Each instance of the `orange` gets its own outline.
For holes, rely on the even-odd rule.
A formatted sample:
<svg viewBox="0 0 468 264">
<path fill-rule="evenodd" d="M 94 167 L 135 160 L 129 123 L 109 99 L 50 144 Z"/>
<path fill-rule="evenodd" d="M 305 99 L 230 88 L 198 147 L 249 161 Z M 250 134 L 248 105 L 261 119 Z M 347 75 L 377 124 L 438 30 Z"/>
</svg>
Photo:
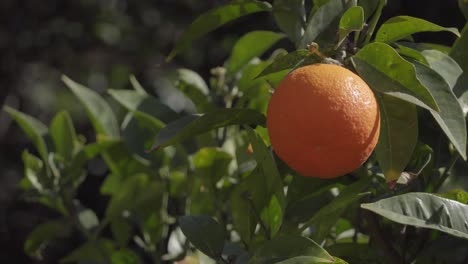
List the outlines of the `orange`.
<svg viewBox="0 0 468 264">
<path fill-rule="evenodd" d="M 277 87 L 269 103 L 267 111 L 267 127 L 273 149 L 281 159 L 293 169 L 305 176 L 324 178 L 333 178 L 344 175 L 360 167 L 368 158 L 377 144 L 380 128 L 380 116 L 378 104 L 372 91 L 360 77 L 344 67 L 330 64 L 314 64 L 296 69 L 285 77 Z"/>
</svg>

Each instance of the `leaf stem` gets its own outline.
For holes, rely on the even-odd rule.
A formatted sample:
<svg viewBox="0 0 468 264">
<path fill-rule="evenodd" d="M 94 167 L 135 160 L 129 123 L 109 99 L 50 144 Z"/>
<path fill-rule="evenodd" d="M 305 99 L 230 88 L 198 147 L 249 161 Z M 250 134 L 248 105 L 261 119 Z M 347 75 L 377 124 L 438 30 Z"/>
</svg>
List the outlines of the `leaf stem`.
<svg viewBox="0 0 468 264">
<path fill-rule="evenodd" d="M 442 174 L 434 188 L 434 192 L 437 192 L 449 176 L 451 174 L 449 173 L 452 168 L 455 164 L 459 158 L 460 156 L 458 152 L 456 152 L 451 158 L 447 166 L 444 170 Z"/>
<path fill-rule="evenodd" d="M 370 22 L 364 43 L 364 45 L 363 46 L 369 43 L 372 36 L 376 27 L 378 21 L 381 15 L 383 8 L 386 4 L 387 0 L 380 0 L 377 9 L 374 14 L 371 21 Z"/>
<path fill-rule="evenodd" d="M 389 259 L 391 263 L 397 264 L 401 264 L 405 263 L 403 259 L 399 255 L 388 240 L 384 236 L 381 231 L 379 225 L 378 227 L 378 222 L 374 214 L 363 209 L 362 213 L 368 224 L 368 227 L 371 234 L 371 237 L 374 238 L 377 243 L 381 249 L 382 249 Z"/>
</svg>

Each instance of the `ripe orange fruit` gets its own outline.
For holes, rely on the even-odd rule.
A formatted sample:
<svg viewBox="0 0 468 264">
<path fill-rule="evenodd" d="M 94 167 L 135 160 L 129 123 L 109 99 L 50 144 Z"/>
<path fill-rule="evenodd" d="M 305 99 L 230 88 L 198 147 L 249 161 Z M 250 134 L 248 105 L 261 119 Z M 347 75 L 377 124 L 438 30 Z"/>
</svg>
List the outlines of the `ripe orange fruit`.
<svg viewBox="0 0 468 264">
<path fill-rule="evenodd" d="M 334 178 L 353 171 L 362 165 L 370 155 L 377 144 L 380 128 L 380 117 L 378 105 L 373 93 L 366 83 L 357 75 L 343 67 L 330 64 L 314 64 L 296 69 L 285 77 L 276 89 L 269 103 L 267 111 L 267 127 L 273 149 L 282 160 L 302 175 L 323 178 Z"/>
</svg>

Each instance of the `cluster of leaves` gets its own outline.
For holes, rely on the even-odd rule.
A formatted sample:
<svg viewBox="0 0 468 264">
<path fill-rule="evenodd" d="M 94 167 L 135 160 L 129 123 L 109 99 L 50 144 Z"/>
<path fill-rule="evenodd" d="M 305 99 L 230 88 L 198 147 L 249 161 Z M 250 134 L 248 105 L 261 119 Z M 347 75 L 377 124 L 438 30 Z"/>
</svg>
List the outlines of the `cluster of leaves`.
<svg viewBox="0 0 468 264">
<path fill-rule="evenodd" d="M 451 173 L 451 169 L 460 157 L 466 160 L 466 117 L 468 106 L 468 26 L 460 33 L 455 29 L 442 27 L 418 18 L 402 16 L 392 18 L 375 29 L 386 0 L 314 0 L 311 10 L 306 10 L 308 3 L 302 0 L 264 2 L 243 0 L 235 1 L 201 15 L 187 30 L 169 56 L 168 61 L 199 37 L 239 17 L 258 12 L 271 12 L 283 33 L 264 31 L 250 31 L 236 42 L 224 67 L 214 68 L 208 84 L 196 72 L 181 68 L 168 75 L 166 83 L 191 100 L 200 114 L 181 114 L 151 95 L 131 76 L 132 90 L 108 90 L 108 94 L 126 110 L 127 114 L 120 124 L 108 102 L 98 94 L 63 76 L 63 81 L 83 105 L 96 132 L 96 142 L 89 143 L 75 132 L 71 118 L 66 112 L 59 112 L 48 127 L 34 118 L 10 108 L 5 108 L 23 129 L 37 147 L 37 155 L 24 151 L 25 178 L 20 185 L 41 203 L 58 211 L 63 217 L 38 225 L 24 245 L 27 254 L 39 256 L 49 241 L 79 233 L 85 242 L 64 258 L 63 262 L 93 261 L 97 263 L 139 263 L 149 260 L 156 262 L 195 258 L 201 263 L 347 263 L 343 260 L 358 263 L 442 263 L 450 257 L 451 263 L 466 260 L 467 235 L 468 193 L 458 190 L 443 194 L 435 194 Z M 290 71 L 303 65 L 320 62 L 324 58 L 355 70 L 373 88 L 381 108 L 381 136 L 374 154 L 359 170 L 338 179 L 322 180 L 298 175 L 279 160 L 271 149 L 265 127 L 265 113 L 271 90 Z M 99 192 L 111 198 L 101 217 L 75 199 L 76 192 L 87 175 L 86 162 L 99 156 L 104 160 L 109 172 Z M 449 31 L 458 37 L 452 47 L 414 42 L 412 34 L 428 31 Z M 298 50 L 293 51 L 275 50 L 267 60 L 260 57 L 283 38 L 291 40 Z M 427 123 L 439 132 L 435 137 L 428 131 L 418 131 Z M 321 51 L 306 49 L 312 41 L 321 45 Z M 450 253 L 438 254 L 441 248 L 450 248 Z M 448 140 L 440 140 L 443 132 Z"/>
</svg>

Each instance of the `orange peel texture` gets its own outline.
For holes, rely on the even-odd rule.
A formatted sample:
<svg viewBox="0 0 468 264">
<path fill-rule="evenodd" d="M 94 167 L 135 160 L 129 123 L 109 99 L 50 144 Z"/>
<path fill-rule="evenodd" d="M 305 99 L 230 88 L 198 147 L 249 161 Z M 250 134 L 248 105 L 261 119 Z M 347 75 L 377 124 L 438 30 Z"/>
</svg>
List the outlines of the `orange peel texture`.
<svg viewBox="0 0 468 264">
<path fill-rule="evenodd" d="M 288 74 L 276 89 L 269 103 L 267 111 L 267 127 L 273 149 L 282 160 L 302 175 L 321 178 L 335 178 L 351 172 L 360 167 L 368 158 L 374 149 L 378 141 L 380 129 L 380 116 L 378 104 L 372 91 L 360 77 L 344 67 L 330 64 L 314 64 L 299 68 Z"/>
</svg>

